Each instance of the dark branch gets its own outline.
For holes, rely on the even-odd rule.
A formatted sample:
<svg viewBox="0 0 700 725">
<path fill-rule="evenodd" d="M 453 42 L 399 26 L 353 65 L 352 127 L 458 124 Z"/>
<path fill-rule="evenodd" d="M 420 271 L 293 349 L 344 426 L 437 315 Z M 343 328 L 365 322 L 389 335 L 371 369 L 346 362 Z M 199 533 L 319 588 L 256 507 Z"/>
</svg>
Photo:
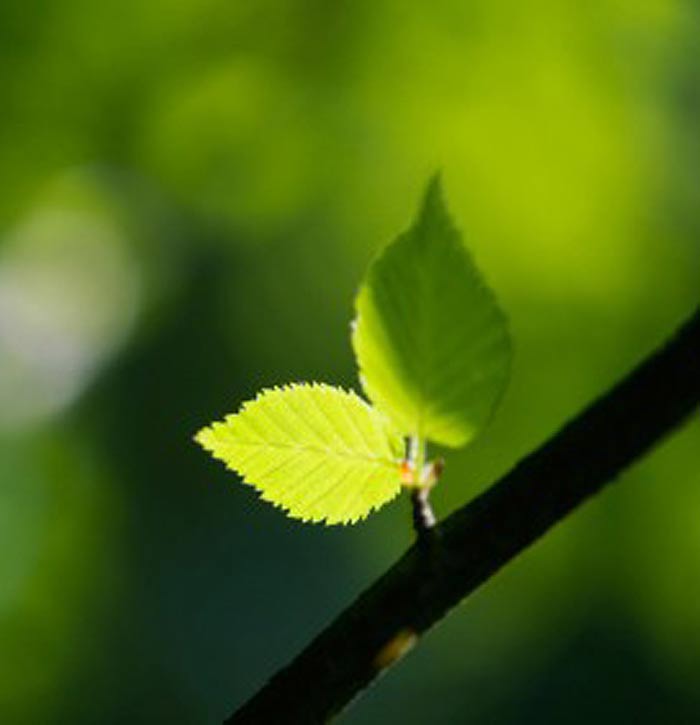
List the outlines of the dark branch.
<svg viewBox="0 0 700 725">
<path fill-rule="evenodd" d="M 445 520 L 435 530 L 438 535 L 431 546 L 414 545 L 296 658 L 226 722 L 231 723 L 314 723 L 327 721 L 415 642 L 417 636 L 435 624 L 455 605 L 590 496 L 602 488 L 684 420 L 700 403 L 700 312 L 696 313 L 664 348 L 656 352 L 603 397 L 568 423 L 561 431 L 480 496 Z"/>
</svg>

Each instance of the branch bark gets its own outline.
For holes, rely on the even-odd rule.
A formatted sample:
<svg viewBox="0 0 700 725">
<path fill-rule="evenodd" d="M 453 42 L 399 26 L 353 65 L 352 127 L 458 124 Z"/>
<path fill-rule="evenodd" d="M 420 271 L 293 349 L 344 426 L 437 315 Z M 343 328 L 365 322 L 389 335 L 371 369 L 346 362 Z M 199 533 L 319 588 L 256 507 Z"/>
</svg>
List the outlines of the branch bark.
<svg viewBox="0 0 700 725">
<path fill-rule="evenodd" d="M 430 546 L 417 542 L 398 561 L 232 717 L 226 723 L 322 723 L 338 712 L 445 614 L 503 566 L 639 458 L 700 406 L 700 311 L 696 312 L 664 347 L 651 355 L 621 382 L 569 422 L 555 436 L 521 461 L 497 483 L 437 526 Z"/>
</svg>

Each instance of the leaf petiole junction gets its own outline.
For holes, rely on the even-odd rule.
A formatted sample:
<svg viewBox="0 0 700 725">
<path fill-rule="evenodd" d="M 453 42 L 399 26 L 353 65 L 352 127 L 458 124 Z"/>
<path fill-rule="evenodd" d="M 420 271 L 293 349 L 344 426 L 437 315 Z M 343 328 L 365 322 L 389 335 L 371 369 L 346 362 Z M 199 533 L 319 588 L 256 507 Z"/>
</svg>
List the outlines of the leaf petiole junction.
<svg viewBox="0 0 700 725">
<path fill-rule="evenodd" d="M 406 441 L 406 456 L 402 470 L 402 482 L 404 486 L 411 489 L 412 516 L 414 528 L 419 539 L 424 539 L 434 528 L 437 522 L 430 500 L 430 494 L 433 488 L 438 482 L 444 466 L 443 458 L 432 461 L 427 460 L 427 443 L 426 439 L 416 434 L 408 437 Z"/>
</svg>

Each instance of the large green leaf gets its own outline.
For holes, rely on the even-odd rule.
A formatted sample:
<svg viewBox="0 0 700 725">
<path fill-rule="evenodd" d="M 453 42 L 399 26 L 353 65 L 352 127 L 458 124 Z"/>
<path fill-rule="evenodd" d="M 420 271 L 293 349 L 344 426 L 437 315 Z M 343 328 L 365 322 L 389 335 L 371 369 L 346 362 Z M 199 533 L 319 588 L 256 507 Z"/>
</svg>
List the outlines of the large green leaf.
<svg viewBox="0 0 700 725">
<path fill-rule="evenodd" d="M 428 186 L 420 213 L 411 228 L 383 250 L 371 266 L 356 300 L 356 318 L 352 338 L 364 389 L 374 404 L 389 416 L 403 433 L 429 439 L 443 445 L 457 447 L 468 442 L 488 418 L 507 381 L 511 350 L 505 319 L 493 295 L 483 281 L 451 220 L 444 203 L 439 177 L 435 177 Z"/>
<path fill-rule="evenodd" d="M 399 468 L 403 450 L 401 437 L 390 428 L 386 418 L 353 393 L 322 384 L 296 384 L 261 392 L 256 399 L 244 404 L 240 412 L 201 430 L 195 438 L 199 443 L 261 493 L 262 498 L 286 510 L 290 516 L 309 521 L 325 521 L 329 524 L 355 522 L 394 497 L 401 489 Z"/>
</svg>

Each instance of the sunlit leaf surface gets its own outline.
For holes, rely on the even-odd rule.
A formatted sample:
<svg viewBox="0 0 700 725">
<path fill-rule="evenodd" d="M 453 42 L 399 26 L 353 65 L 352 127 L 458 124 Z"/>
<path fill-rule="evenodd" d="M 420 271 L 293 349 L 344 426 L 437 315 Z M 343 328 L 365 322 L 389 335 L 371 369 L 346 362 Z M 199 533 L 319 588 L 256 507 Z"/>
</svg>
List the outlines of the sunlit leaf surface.
<svg viewBox="0 0 700 725">
<path fill-rule="evenodd" d="M 284 509 L 292 517 L 314 522 L 323 521 L 329 524 L 354 523 L 393 498 L 400 491 L 399 462 L 402 452 L 402 438 L 388 427 L 386 419 L 355 394 L 323 384 L 297 384 L 263 391 L 257 398 L 243 405 L 240 412 L 199 432 L 195 438 L 208 451 L 242 476 L 243 480 L 260 491 L 262 498 Z"/>
<path fill-rule="evenodd" d="M 428 186 L 421 210 L 413 226 L 385 249 L 372 265 L 356 300 L 357 317 L 353 334 L 353 342 L 365 391 L 374 404 L 388 415 L 402 432 L 430 439 L 440 444 L 456 447 L 466 444 L 484 423 L 504 389 L 508 376 L 511 348 L 504 317 L 481 277 L 451 220 L 444 203 L 439 177 L 435 177 Z"/>
</svg>

